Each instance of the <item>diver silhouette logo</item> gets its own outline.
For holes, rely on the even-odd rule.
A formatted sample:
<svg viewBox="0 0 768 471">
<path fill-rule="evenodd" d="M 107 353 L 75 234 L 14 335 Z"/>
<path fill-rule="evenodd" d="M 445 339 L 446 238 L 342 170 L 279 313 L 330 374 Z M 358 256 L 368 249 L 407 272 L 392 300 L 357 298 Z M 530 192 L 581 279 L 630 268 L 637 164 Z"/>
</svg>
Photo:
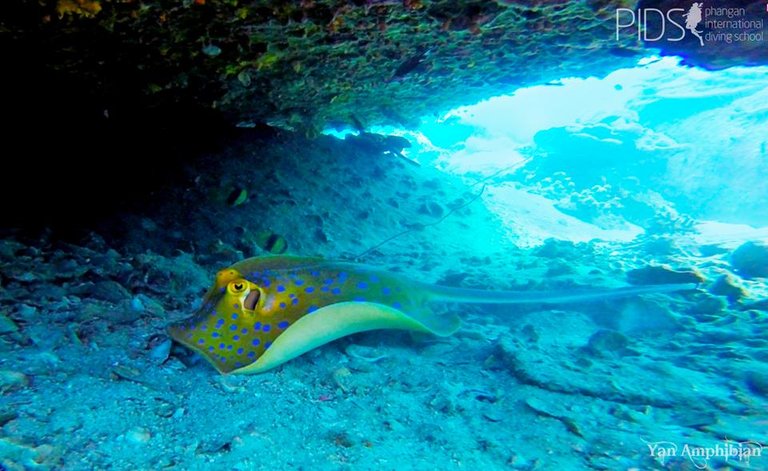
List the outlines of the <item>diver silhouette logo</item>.
<svg viewBox="0 0 768 471">
<path fill-rule="evenodd" d="M 701 35 L 702 31 L 697 30 L 698 25 L 703 21 L 702 12 L 703 2 L 694 2 L 687 12 L 682 16 L 686 19 L 685 28 L 698 38 L 701 46 L 704 46 L 704 42 Z"/>
</svg>

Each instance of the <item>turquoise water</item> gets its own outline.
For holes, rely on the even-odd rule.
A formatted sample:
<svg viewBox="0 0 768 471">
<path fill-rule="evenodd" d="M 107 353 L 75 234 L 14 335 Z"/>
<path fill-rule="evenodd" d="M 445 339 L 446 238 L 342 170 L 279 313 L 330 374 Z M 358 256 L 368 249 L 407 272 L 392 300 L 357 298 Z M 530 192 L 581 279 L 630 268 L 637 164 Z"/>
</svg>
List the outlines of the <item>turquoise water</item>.
<svg viewBox="0 0 768 471">
<path fill-rule="evenodd" d="M 184 177 L 151 195 L 151 204 L 114 215 L 109 224 L 94 225 L 78 240 L 64 240 L 53 229 L 35 234 L 7 229 L 0 247 L 0 469 L 395 469 L 768 469 L 768 281 L 768 69 L 755 67 L 709 72 L 680 66 L 675 58 L 647 58 L 603 78 L 566 78 L 425 119 L 418 129 L 373 128 L 369 132 L 404 136 L 412 144 L 401 153 L 374 146 L 356 131 L 333 131 L 313 141 L 287 132 L 268 136 L 245 133 L 186 166 Z M 277 304 L 282 310 L 294 303 L 314 313 L 324 285 L 306 286 L 314 280 L 329 279 L 327 292 L 365 303 L 400 288 L 403 296 L 436 284 L 444 299 L 430 308 L 436 319 L 461 319 L 461 328 L 446 337 L 385 328 L 342 336 L 257 375 L 223 375 L 194 352 L 169 338 L 167 327 L 201 313 L 186 329 L 204 326 L 212 307 L 249 303 L 253 312 L 227 312 L 233 321 L 211 317 L 211 330 L 231 324 L 252 342 L 296 325 L 293 319 L 260 319 L 256 335 L 240 315 L 265 315 L 269 288 L 283 293 Z M 248 293 L 239 298 L 241 279 L 216 273 L 246 258 L 282 253 L 371 266 L 392 275 L 348 281 L 368 271 L 344 264 L 344 274 L 314 271 L 283 277 L 254 269 L 246 277 Z M 472 303 L 488 291 L 487 299 L 529 299 L 518 305 Z M 333 324 L 335 314 L 377 313 L 347 307 L 321 313 Z M 582 293 L 626 293 L 584 301 Z M 419 307 L 397 299 L 387 309 Z M 435 319 L 416 310 L 403 313 L 418 319 Z M 385 278 L 387 291 L 367 292 Z M 234 282 L 232 297 L 216 294 Z"/>
<path fill-rule="evenodd" d="M 451 111 L 438 118 L 427 118 L 417 131 L 382 128 L 378 131 L 409 136 L 415 143 L 409 154 L 448 173 L 474 178 L 501 172 L 507 174 L 529 159 L 535 158 L 522 173 L 533 167 L 541 174 L 563 172 L 576 184 L 568 190 L 584 191 L 603 183 L 610 184 L 613 193 L 634 190 L 624 180 L 657 191 L 679 211 L 700 220 L 764 227 L 768 224 L 768 211 L 765 204 L 768 186 L 765 180 L 768 147 L 765 136 L 768 100 L 768 68 L 759 67 L 706 71 L 681 65 L 678 58 L 650 57 L 639 61 L 636 67 L 618 70 L 603 78 L 565 78 L 555 83 L 521 89 L 510 95 L 494 97 L 480 103 Z M 332 131 L 342 137 L 346 132 Z"/>
</svg>

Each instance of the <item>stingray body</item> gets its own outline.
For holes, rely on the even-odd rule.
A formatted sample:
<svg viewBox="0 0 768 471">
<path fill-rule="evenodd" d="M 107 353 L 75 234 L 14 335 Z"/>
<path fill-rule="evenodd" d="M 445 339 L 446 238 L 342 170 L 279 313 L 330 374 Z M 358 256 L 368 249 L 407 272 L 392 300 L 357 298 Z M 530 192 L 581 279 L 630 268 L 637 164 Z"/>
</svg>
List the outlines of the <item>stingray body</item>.
<svg viewBox="0 0 768 471">
<path fill-rule="evenodd" d="M 564 303 L 621 297 L 653 292 L 690 289 L 693 285 L 668 285 L 631 287 L 608 290 L 559 293 L 544 292 L 487 291 L 444 287 L 425 284 L 362 265 L 288 256 L 274 256 L 247 259 L 219 272 L 213 285 L 205 296 L 201 309 L 189 319 L 169 327 L 169 333 L 175 340 L 200 353 L 222 373 L 258 373 L 271 369 L 316 347 L 353 333 L 377 329 L 401 329 L 426 332 L 442 336 L 450 335 L 460 327 L 460 319 L 455 315 L 436 316 L 430 309 L 430 303 L 436 301 L 513 304 L 518 303 Z"/>
</svg>

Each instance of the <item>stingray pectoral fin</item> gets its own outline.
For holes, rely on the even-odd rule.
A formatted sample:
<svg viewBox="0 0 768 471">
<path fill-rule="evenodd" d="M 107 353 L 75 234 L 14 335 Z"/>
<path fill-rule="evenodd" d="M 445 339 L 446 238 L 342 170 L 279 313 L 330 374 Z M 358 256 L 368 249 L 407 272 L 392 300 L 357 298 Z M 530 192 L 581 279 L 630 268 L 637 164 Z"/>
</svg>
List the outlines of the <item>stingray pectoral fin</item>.
<svg viewBox="0 0 768 471">
<path fill-rule="evenodd" d="M 432 319 L 424 322 L 399 310 L 382 304 L 365 302 L 343 302 L 324 307 L 311 314 L 303 316 L 279 336 L 275 340 L 268 350 L 255 362 L 231 372 L 237 374 L 252 374 L 264 372 L 290 360 L 308 351 L 342 337 L 359 332 L 380 329 L 396 329 L 426 332 L 442 336 L 450 335 L 460 327 L 458 318 L 449 316 L 440 324 Z"/>
</svg>

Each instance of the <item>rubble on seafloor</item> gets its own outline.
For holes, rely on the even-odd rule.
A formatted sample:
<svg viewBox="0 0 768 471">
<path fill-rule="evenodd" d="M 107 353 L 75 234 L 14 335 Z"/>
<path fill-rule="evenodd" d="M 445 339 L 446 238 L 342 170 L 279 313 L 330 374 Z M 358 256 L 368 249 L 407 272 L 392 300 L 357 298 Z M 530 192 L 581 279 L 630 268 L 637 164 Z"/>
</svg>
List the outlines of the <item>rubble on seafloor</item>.
<svg viewBox="0 0 768 471">
<path fill-rule="evenodd" d="M 644 442 L 670 440 L 709 446 L 727 438 L 767 441 L 759 424 L 766 419 L 768 342 L 760 334 L 768 321 L 765 281 L 746 269 L 761 261 L 761 250 L 684 246 L 691 241 L 657 234 L 631 244 L 550 240 L 534 248 L 517 247 L 511 239 L 489 244 L 484 251 L 461 254 L 478 232 L 490 236 L 498 221 L 450 178 L 436 180 L 428 169 L 412 166 L 393 156 L 355 153 L 330 138 L 314 146 L 288 140 L 271 148 L 252 141 L 229 149 L 237 158 L 204 158 L 184 186 L 168 190 L 154 211 L 125 217 L 121 236 L 93 234 L 74 244 L 52 236 L 7 235 L 0 243 L 0 462 L 5 469 L 154 468 L 215 465 L 243 470 L 264 462 L 281 462 L 297 467 L 353 466 L 367 468 L 428 459 L 429 467 L 485 466 L 532 470 L 540 466 L 658 468 Z M 277 369 L 258 376 L 223 376 L 167 339 L 165 326 L 194 312 L 217 270 L 243 258 L 267 253 L 252 235 L 264 229 L 286 238 L 289 253 L 344 259 L 379 265 L 417 280 L 484 289 L 550 289 L 662 282 L 699 282 L 699 290 L 585 305 L 461 307 L 464 329 L 444 340 L 387 330 L 351 336 L 307 353 Z M 271 167 L 251 165 L 270 152 L 285 153 L 280 164 Z M 249 197 L 239 205 L 226 204 L 233 187 L 247 188 Z"/>
</svg>

